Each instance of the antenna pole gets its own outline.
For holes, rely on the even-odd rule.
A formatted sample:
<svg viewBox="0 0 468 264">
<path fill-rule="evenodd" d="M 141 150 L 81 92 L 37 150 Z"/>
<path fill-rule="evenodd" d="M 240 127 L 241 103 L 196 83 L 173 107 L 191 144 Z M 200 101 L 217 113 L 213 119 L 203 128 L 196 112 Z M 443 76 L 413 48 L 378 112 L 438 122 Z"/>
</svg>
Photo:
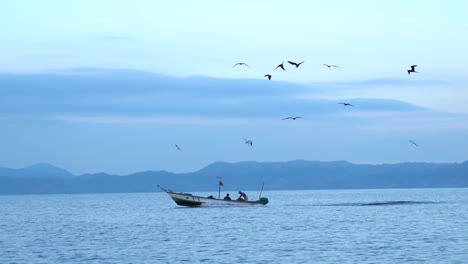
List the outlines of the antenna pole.
<svg viewBox="0 0 468 264">
<path fill-rule="evenodd" d="M 220 193 L 221 187 L 223 184 L 220 176 L 217 176 L 218 180 L 219 178 L 218 185 L 218 199 L 220 199 Z"/>
</svg>

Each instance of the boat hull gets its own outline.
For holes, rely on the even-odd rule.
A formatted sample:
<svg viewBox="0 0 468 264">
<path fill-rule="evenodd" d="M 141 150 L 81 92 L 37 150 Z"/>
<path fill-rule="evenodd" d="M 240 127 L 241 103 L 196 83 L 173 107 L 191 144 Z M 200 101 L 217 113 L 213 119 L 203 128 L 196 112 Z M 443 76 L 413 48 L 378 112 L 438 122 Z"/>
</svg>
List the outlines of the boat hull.
<svg viewBox="0 0 468 264">
<path fill-rule="evenodd" d="M 174 201 L 177 205 L 184 206 L 194 207 L 199 206 L 210 204 L 227 205 L 265 205 L 269 202 L 267 198 L 263 197 L 256 201 L 247 201 L 229 200 L 210 198 L 199 196 L 194 195 L 187 193 L 182 193 L 166 192 Z"/>
</svg>

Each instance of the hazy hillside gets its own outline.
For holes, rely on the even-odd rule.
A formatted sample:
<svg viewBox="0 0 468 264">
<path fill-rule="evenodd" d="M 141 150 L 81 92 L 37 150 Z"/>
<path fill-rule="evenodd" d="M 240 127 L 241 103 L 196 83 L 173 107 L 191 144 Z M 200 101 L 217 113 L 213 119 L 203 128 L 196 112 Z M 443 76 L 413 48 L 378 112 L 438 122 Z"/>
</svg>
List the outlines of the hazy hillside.
<svg viewBox="0 0 468 264">
<path fill-rule="evenodd" d="M 19 169 L 0 168 L 0 177 L 5 176 L 15 178 L 42 178 L 40 179 L 47 178 L 63 178 L 72 177 L 73 175 L 67 171 L 61 168 L 56 167 L 49 164 L 42 163 L 36 164 L 31 166 Z"/>
<path fill-rule="evenodd" d="M 125 192 L 147 192 L 158 191 L 157 184 L 176 191 L 217 191 L 217 177 L 221 176 L 225 184 L 224 190 L 259 190 L 264 181 L 266 190 L 322 189 L 375 188 L 439 188 L 468 187 L 468 161 L 461 163 L 408 163 L 373 165 L 359 165 L 342 161 L 328 162 L 306 161 L 291 161 L 289 162 L 247 162 L 233 163 L 217 162 L 193 173 L 176 174 L 163 171 L 150 171 L 140 172 L 125 176 L 119 176 L 102 173 L 74 176 L 62 169 L 49 165 L 43 164 L 17 170 L 4 168 L 0 169 L 0 194 L 41 194 L 64 193 L 102 193 Z"/>
</svg>

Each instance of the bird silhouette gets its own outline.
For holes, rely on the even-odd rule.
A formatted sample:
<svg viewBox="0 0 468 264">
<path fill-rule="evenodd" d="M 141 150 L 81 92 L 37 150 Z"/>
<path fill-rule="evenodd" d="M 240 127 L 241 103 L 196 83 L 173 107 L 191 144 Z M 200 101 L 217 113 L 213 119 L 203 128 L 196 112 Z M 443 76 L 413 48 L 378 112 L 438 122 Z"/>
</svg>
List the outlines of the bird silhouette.
<svg viewBox="0 0 468 264">
<path fill-rule="evenodd" d="M 232 66 L 235 67 L 239 65 L 240 66 L 245 66 L 249 67 L 249 65 L 245 63 L 241 62 L 237 63 Z"/>
<path fill-rule="evenodd" d="M 297 117 L 288 117 L 281 119 L 284 120 L 290 119 L 295 120 L 299 118 L 304 118 L 300 116 L 295 116 Z"/>
<path fill-rule="evenodd" d="M 284 62 L 283 62 L 277 66 L 274 70 L 277 70 L 275 69 L 280 68 L 285 71 L 284 64 Z"/>
<path fill-rule="evenodd" d="M 344 106 L 354 106 L 352 104 L 344 102 L 340 102 L 336 104 L 342 104 Z"/>
<path fill-rule="evenodd" d="M 175 146 L 177 149 L 177 150 L 182 151 L 182 150 L 176 143 Z"/>
<path fill-rule="evenodd" d="M 288 61 L 289 64 L 293 65 L 297 68 L 303 63 L 306 61 L 303 61 L 299 63 L 294 62 L 292 61 Z"/>
<path fill-rule="evenodd" d="M 410 67 L 412 68 L 407 70 L 409 76 L 412 72 L 415 73 L 419 73 L 414 69 L 419 65 L 411 65 Z"/>
<path fill-rule="evenodd" d="M 409 140 L 409 142 L 416 146 L 420 146 L 418 144 L 411 140 Z"/>
<path fill-rule="evenodd" d="M 335 65 L 325 64 L 321 64 L 324 66 L 328 67 L 329 68 L 333 67 L 337 68 L 341 68 L 339 66 Z"/>
<path fill-rule="evenodd" d="M 248 144 L 246 145 L 252 146 L 253 144 L 254 143 L 250 140 L 246 140 L 248 139 L 243 138 L 245 142 L 245 144 Z"/>
<path fill-rule="evenodd" d="M 263 76 L 268 78 L 268 80 L 271 80 L 272 75 L 268 74 L 267 74 Z"/>
</svg>

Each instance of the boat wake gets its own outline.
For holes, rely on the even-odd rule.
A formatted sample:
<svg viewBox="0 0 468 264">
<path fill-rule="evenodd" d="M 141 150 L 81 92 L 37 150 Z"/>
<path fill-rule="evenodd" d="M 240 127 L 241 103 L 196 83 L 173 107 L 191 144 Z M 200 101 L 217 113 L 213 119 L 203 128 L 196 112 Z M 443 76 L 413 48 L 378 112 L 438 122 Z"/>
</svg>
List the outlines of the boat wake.
<svg viewBox="0 0 468 264">
<path fill-rule="evenodd" d="M 382 206 L 403 205 L 407 205 L 428 204 L 436 204 L 436 202 L 428 201 L 374 201 L 376 202 L 356 203 L 345 203 L 331 204 L 327 204 L 317 205 L 320 206 Z"/>
</svg>

